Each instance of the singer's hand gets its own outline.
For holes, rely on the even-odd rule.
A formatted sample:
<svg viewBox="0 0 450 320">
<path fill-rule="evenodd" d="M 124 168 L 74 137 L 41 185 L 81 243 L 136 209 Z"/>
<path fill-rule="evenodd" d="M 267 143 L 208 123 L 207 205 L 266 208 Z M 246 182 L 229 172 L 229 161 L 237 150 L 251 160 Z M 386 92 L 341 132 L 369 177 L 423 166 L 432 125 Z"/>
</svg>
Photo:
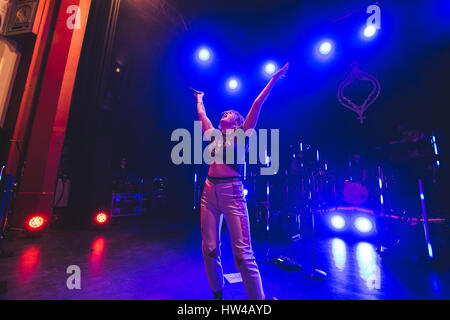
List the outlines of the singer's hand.
<svg viewBox="0 0 450 320">
<path fill-rule="evenodd" d="M 204 92 L 200 92 L 195 94 L 194 94 L 197 99 L 198 100 L 202 100 L 204 95 Z"/>
<path fill-rule="evenodd" d="M 286 77 L 286 74 L 289 68 L 289 62 L 288 62 L 279 70 L 273 75 L 273 78 L 277 80 Z"/>
</svg>

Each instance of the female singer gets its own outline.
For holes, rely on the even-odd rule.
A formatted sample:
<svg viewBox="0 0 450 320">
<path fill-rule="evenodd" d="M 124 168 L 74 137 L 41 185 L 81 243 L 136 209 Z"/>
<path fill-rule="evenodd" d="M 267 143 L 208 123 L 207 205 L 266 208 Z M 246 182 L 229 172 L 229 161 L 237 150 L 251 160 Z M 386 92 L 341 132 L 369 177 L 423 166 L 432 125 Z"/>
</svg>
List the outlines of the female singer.
<svg viewBox="0 0 450 320">
<path fill-rule="evenodd" d="M 241 172 L 242 166 L 236 162 L 231 164 L 223 162 L 214 161 L 210 164 L 207 178 L 201 199 L 201 220 L 202 248 L 207 276 L 215 299 L 222 300 L 224 283 L 220 254 L 220 234 L 223 215 L 225 218 L 230 236 L 235 265 L 237 269 L 241 274 L 248 298 L 252 300 L 264 300 L 265 296 L 258 267 L 252 250 L 247 206 L 243 191 L 243 184 L 241 180 Z M 289 67 L 289 62 L 274 74 L 267 85 L 254 102 L 245 120 L 237 111 L 231 110 L 224 112 L 218 127 L 224 136 L 224 142 L 220 145 L 222 154 L 225 154 L 227 149 L 232 148 L 236 151 L 244 151 L 243 154 L 233 154 L 241 159 L 245 158 L 245 148 L 236 148 L 236 140 L 227 138 L 229 132 L 241 128 L 247 134 L 256 126 L 262 106 L 268 97 L 273 87 L 278 80 L 285 77 Z M 214 127 L 207 116 L 203 102 L 204 92 L 195 93 L 197 100 L 197 109 L 203 132 L 208 139 Z"/>
</svg>

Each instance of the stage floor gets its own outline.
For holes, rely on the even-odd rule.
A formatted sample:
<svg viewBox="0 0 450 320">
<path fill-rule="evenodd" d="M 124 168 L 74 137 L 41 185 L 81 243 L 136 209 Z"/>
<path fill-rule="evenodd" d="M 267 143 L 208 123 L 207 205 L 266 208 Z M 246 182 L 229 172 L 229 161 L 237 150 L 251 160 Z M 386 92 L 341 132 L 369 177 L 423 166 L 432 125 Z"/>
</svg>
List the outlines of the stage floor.
<svg viewBox="0 0 450 320">
<path fill-rule="evenodd" d="M 199 224 L 167 224 L 163 225 L 137 220 L 131 220 L 99 230 L 71 231 L 62 230 L 52 231 L 38 237 L 31 238 L 16 234 L 5 242 L 6 249 L 15 253 L 13 257 L 0 259 L 0 299 L 132 299 L 209 300 L 211 295 L 203 265 Z M 267 299 L 291 300 L 304 299 L 343 299 L 348 300 L 371 299 L 450 299 L 450 271 L 436 271 L 422 265 L 395 263 L 386 264 L 376 252 L 373 244 L 363 241 L 348 242 L 338 238 L 318 238 L 315 265 L 329 274 L 325 280 L 311 280 L 302 273 L 311 269 L 312 263 L 310 239 L 303 239 L 295 243 L 270 246 L 269 256 L 286 255 L 302 264 L 302 271 L 289 273 L 265 261 L 268 244 L 261 240 L 254 239 L 253 244 L 260 270 Z M 222 260 L 225 273 L 235 273 L 228 235 L 223 229 L 222 248 Z M 65 284 L 69 275 L 66 271 L 69 265 L 78 265 L 81 270 L 81 290 L 69 290 Z M 246 299 L 243 283 L 231 284 L 225 286 L 224 299 Z"/>
</svg>

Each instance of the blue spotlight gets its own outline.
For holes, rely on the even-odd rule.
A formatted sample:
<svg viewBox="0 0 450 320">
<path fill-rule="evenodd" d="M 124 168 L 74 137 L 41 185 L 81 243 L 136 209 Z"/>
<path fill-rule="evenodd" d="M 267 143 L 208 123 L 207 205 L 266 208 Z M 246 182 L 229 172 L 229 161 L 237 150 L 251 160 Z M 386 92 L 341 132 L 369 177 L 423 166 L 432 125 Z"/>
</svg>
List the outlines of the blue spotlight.
<svg viewBox="0 0 450 320">
<path fill-rule="evenodd" d="M 376 27 L 373 25 L 369 25 L 367 26 L 366 26 L 363 32 L 364 37 L 368 38 L 372 38 L 376 33 Z"/>
<path fill-rule="evenodd" d="M 268 75 L 272 75 L 276 70 L 276 65 L 274 63 L 270 62 L 268 63 L 266 63 L 264 67 L 264 72 Z"/>
<path fill-rule="evenodd" d="M 244 196 L 245 198 L 248 194 L 248 190 L 246 189 L 243 190 Z"/>
<path fill-rule="evenodd" d="M 323 55 L 327 55 L 331 53 L 333 47 L 330 41 L 325 41 L 321 43 L 319 47 L 319 52 Z"/>
<path fill-rule="evenodd" d="M 331 223 L 332 227 L 338 230 L 343 229 L 345 226 L 345 221 L 343 217 L 339 215 L 335 215 L 331 217 Z"/>
<path fill-rule="evenodd" d="M 333 41 L 329 39 L 323 39 L 317 43 L 314 48 L 314 54 L 316 59 L 324 62 L 329 60 L 332 59 L 334 51 L 335 51 L 335 46 Z"/>
<path fill-rule="evenodd" d="M 238 86 L 238 81 L 235 79 L 233 79 L 229 81 L 229 88 L 233 90 L 237 88 Z"/>
<path fill-rule="evenodd" d="M 210 51 L 208 49 L 204 48 L 203 48 L 199 50 L 198 54 L 198 58 L 202 61 L 208 61 L 210 59 L 211 55 Z"/>
<path fill-rule="evenodd" d="M 212 63 L 213 57 L 214 56 L 213 53 L 208 47 L 204 46 L 199 48 L 198 48 L 195 53 L 195 59 L 197 62 L 198 63 L 204 66 L 208 66 Z"/>
<path fill-rule="evenodd" d="M 360 217 L 355 220 L 355 226 L 358 231 L 363 233 L 367 233 L 373 230 L 373 226 L 372 222 L 368 219 L 364 217 Z"/>
<path fill-rule="evenodd" d="M 228 79 L 227 84 L 227 86 L 228 90 L 234 92 L 238 90 L 240 86 L 240 83 L 238 79 L 233 77 L 233 78 Z"/>
</svg>

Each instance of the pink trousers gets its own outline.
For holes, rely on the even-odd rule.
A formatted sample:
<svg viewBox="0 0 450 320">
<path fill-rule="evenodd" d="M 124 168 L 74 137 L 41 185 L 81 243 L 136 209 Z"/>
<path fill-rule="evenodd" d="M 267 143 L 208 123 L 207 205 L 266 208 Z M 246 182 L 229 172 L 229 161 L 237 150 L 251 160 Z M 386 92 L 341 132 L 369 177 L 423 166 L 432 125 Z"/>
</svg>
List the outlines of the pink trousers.
<svg viewBox="0 0 450 320">
<path fill-rule="evenodd" d="M 222 218 L 225 217 L 230 236 L 235 265 L 237 269 L 241 274 L 248 298 L 251 300 L 263 300 L 265 299 L 259 270 L 252 250 L 247 206 L 243 191 L 243 183 L 238 179 L 227 181 L 212 182 L 209 178 L 206 181 L 201 200 L 201 218 L 202 248 L 206 271 L 210 286 L 213 292 L 222 290 L 224 286 L 224 281 L 223 272 L 220 255 L 220 233 L 222 225 Z"/>
</svg>

